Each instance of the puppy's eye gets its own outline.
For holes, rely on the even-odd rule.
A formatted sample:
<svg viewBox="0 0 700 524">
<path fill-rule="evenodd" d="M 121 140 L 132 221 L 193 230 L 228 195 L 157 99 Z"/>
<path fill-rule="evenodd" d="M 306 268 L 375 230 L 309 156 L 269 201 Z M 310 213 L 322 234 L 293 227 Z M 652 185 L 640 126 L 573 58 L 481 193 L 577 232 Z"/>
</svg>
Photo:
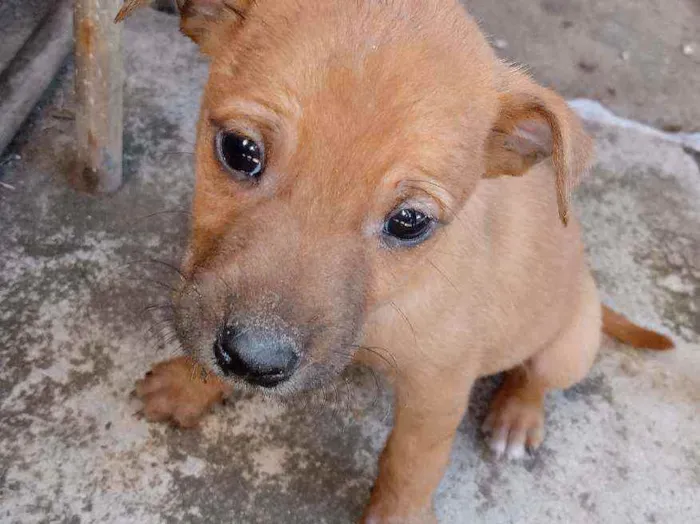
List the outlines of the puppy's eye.
<svg viewBox="0 0 700 524">
<path fill-rule="evenodd" d="M 384 226 L 384 233 L 389 236 L 407 245 L 414 245 L 426 239 L 433 230 L 434 220 L 424 213 L 418 210 L 410 208 L 404 208 L 396 210 L 387 219 Z"/>
<path fill-rule="evenodd" d="M 264 155 L 262 146 L 252 139 L 235 132 L 222 130 L 217 134 L 216 141 L 216 150 L 217 156 L 221 164 L 232 174 L 241 179 L 256 179 L 262 174 L 264 167 Z"/>
</svg>

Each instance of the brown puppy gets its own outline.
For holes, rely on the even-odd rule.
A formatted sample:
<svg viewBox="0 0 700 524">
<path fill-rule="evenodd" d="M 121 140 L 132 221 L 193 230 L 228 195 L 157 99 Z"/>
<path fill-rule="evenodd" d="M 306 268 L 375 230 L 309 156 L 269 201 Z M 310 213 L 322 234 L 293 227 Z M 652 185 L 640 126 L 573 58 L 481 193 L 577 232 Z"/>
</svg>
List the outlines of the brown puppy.
<svg viewBox="0 0 700 524">
<path fill-rule="evenodd" d="M 440 480 L 472 386 L 476 378 L 510 369 L 485 424 L 493 451 L 516 458 L 543 441 L 543 396 L 551 389 L 568 387 L 585 377 L 599 346 L 602 308 L 583 253 L 578 224 L 569 212 L 569 193 L 590 164 L 591 142 L 563 99 L 497 59 L 477 27 L 456 0 L 180 0 L 182 28 L 212 61 L 203 101 L 196 150 L 196 185 L 190 248 L 183 266 L 185 282 L 174 298 L 177 332 L 188 353 L 213 373 L 207 382 L 193 381 L 185 358 L 161 364 L 137 386 L 148 418 L 191 425 L 233 387 L 244 383 L 282 395 L 329 381 L 354 359 L 388 370 L 396 386 L 395 426 L 380 460 L 380 472 L 364 518 L 365 523 L 433 521 L 432 494 Z M 605 311 L 608 332 L 639 345 L 671 347 L 669 340 L 631 325 L 623 318 Z M 388 366 L 367 347 L 389 352 L 395 365 Z"/>
</svg>

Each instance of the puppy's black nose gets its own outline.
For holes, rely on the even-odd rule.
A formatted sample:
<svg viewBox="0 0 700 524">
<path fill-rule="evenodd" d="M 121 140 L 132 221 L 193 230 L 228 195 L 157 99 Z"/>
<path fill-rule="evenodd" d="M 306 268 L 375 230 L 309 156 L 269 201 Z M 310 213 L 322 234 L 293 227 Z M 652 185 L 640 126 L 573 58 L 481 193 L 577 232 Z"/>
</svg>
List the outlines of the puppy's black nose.
<svg viewBox="0 0 700 524">
<path fill-rule="evenodd" d="M 299 359 L 292 341 L 283 335 L 254 328 L 243 328 L 238 330 L 227 325 L 220 333 L 214 345 L 214 355 L 221 370 L 227 375 L 237 375 L 251 384 L 269 388 L 273 387 L 289 379 L 295 370 Z"/>
</svg>

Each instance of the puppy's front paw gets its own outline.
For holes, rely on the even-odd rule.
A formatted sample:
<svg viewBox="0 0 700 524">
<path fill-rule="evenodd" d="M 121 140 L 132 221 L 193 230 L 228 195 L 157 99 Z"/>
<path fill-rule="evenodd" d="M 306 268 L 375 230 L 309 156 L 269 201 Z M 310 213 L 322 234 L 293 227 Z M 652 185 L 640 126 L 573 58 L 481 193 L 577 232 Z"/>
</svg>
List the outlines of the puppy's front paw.
<svg viewBox="0 0 700 524">
<path fill-rule="evenodd" d="M 196 368 L 191 360 L 185 357 L 181 357 L 157 364 L 144 378 L 137 381 L 135 392 L 137 396 L 143 403 L 142 413 L 147 420 L 156 422 L 170 421 L 181 427 L 188 428 L 195 426 L 208 411 L 217 403 L 222 401 L 230 392 L 229 388 L 219 379 L 211 374 L 206 377 Z"/>
<path fill-rule="evenodd" d="M 491 450 L 497 457 L 506 456 L 511 459 L 520 459 L 526 455 L 526 450 L 534 451 L 542 443 L 544 432 L 544 415 L 542 403 L 524 398 L 516 394 L 510 395 L 499 395 L 494 402 L 482 427 L 483 431 L 487 434 L 487 441 Z"/>
</svg>

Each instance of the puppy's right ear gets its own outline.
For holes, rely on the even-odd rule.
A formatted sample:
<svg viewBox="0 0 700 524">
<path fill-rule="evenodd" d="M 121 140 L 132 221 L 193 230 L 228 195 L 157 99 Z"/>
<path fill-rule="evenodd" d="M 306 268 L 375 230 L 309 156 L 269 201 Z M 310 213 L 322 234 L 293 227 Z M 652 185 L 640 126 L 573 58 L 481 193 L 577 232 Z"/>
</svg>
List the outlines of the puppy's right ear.
<svg viewBox="0 0 700 524">
<path fill-rule="evenodd" d="M 188 36 L 198 44 L 202 52 L 206 54 L 211 47 L 212 38 L 220 27 L 228 26 L 232 23 L 242 22 L 245 18 L 246 12 L 254 0 L 175 0 L 181 19 L 180 28 L 183 33 Z M 136 9 L 150 3 L 150 0 L 126 0 L 116 18 L 116 22 L 120 22 L 126 18 Z"/>
</svg>

